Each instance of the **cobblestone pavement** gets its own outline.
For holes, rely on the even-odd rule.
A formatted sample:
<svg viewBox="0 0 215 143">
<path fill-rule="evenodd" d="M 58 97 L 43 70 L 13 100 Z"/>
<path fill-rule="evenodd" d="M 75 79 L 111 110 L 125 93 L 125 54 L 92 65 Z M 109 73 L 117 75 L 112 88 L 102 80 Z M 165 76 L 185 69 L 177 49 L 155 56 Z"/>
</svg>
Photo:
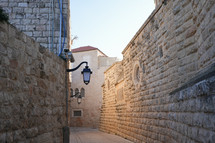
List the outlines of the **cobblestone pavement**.
<svg viewBox="0 0 215 143">
<path fill-rule="evenodd" d="M 71 128 L 70 131 L 70 143 L 133 143 L 125 139 L 118 136 L 102 132 L 97 129 L 85 128 Z"/>
</svg>

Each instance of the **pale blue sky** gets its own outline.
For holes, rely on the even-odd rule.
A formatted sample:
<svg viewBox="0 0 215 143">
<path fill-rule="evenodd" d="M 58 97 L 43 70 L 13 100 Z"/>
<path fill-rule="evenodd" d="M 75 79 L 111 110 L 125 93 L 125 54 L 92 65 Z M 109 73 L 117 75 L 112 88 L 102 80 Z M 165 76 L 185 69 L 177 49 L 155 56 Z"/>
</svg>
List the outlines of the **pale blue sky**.
<svg viewBox="0 0 215 143">
<path fill-rule="evenodd" d="M 98 48 L 107 55 L 111 57 L 117 57 L 122 59 L 121 53 L 151 13 L 155 9 L 154 0 L 71 0 L 71 30 L 72 36 L 76 36 L 79 38 L 74 41 L 72 48 L 76 48 L 89 45 Z"/>
</svg>

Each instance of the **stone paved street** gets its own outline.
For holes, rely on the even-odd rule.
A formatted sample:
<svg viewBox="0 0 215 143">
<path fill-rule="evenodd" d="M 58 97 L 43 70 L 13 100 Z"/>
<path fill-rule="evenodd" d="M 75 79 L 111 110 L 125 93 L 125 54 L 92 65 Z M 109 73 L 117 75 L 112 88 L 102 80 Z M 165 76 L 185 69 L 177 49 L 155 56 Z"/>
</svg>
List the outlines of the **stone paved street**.
<svg viewBox="0 0 215 143">
<path fill-rule="evenodd" d="M 97 129 L 83 128 L 71 128 L 70 139 L 70 143 L 133 143 L 125 139 L 118 136 L 102 132 Z"/>
</svg>

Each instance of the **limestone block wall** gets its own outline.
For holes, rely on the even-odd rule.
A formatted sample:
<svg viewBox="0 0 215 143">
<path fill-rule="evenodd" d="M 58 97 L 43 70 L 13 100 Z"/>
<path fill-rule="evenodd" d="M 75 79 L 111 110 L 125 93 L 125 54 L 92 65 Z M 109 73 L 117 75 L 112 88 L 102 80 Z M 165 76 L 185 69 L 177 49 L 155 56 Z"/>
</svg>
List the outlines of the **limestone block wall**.
<svg viewBox="0 0 215 143">
<path fill-rule="evenodd" d="M 43 46 L 52 50 L 56 53 L 59 46 L 58 44 L 59 42 L 60 20 L 60 11 L 58 3 L 59 0 L 0 0 L 0 7 L 1 7 L 8 13 L 9 17 L 9 22 L 13 25 L 18 29 L 26 34 L 31 37 Z M 62 0 L 62 11 L 64 19 L 65 26 L 66 32 L 67 30 L 67 14 L 69 6 L 68 5 L 68 0 Z M 64 37 L 63 32 L 61 35 L 63 39 Z M 65 41 L 65 46 L 66 48 L 67 39 Z M 62 25 L 62 32 L 64 31 Z M 63 44 L 63 40 L 62 38 L 62 42 Z M 53 44 L 52 46 L 52 42 L 53 40 Z M 67 38 L 67 33 L 66 36 Z"/>
<path fill-rule="evenodd" d="M 103 87 L 103 102 L 101 115 L 100 130 L 111 133 L 116 134 L 135 142 L 214 142 L 215 138 L 215 107 L 214 80 L 215 70 L 214 72 L 215 54 L 215 1 L 205 0 L 201 1 L 189 0 L 178 0 L 172 1 L 168 0 L 166 4 L 159 5 L 153 12 L 133 38 L 123 52 L 122 68 L 124 72 L 123 77 L 123 92 L 124 100 L 118 103 L 117 82 L 114 76 L 120 68 L 112 67 L 105 72 L 105 84 Z"/>
<path fill-rule="evenodd" d="M 31 38 L 20 32 L 14 27 L 12 25 L 0 23 L 0 96 L 0 143 L 25 142 L 33 142 L 37 143 L 54 142 L 58 143 L 63 142 L 63 132 L 62 128 L 66 125 L 66 100 L 65 77 L 65 66 L 65 61 L 64 61 L 49 51 Z"/>
<path fill-rule="evenodd" d="M 124 75 L 121 70 L 122 69 L 122 65 L 121 62 L 118 62 L 114 64 L 105 72 L 105 82 L 103 86 L 103 101 L 101 113 L 100 124 L 100 130 L 110 133 L 121 135 L 120 133 L 121 132 L 124 132 L 124 130 L 130 130 L 125 126 L 128 126 L 125 121 L 125 117 L 121 118 L 122 116 L 123 111 L 126 105 L 126 96 L 124 100 L 122 101 L 117 101 L 117 87 L 118 81 L 122 81 L 120 80 L 124 78 L 123 77 L 119 78 L 121 76 L 119 75 Z M 120 132 L 119 131 L 117 130 L 120 130 Z"/>
</svg>

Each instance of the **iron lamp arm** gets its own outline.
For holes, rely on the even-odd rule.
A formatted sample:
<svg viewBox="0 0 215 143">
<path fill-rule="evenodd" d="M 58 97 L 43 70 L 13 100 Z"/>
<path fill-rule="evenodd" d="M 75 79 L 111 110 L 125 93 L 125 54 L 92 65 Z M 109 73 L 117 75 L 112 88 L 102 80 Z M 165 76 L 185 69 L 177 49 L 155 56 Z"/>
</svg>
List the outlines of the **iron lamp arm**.
<svg viewBox="0 0 215 143">
<path fill-rule="evenodd" d="M 86 65 L 87 66 L 88 66 L 88 62 L 84 61 L 85 62 L 82 62 L 76 67 L 72 69 L 66 69 L 67 72 L 72 72 L 78 69 L 81 65 L 85 63 Z"/>
</svg>

